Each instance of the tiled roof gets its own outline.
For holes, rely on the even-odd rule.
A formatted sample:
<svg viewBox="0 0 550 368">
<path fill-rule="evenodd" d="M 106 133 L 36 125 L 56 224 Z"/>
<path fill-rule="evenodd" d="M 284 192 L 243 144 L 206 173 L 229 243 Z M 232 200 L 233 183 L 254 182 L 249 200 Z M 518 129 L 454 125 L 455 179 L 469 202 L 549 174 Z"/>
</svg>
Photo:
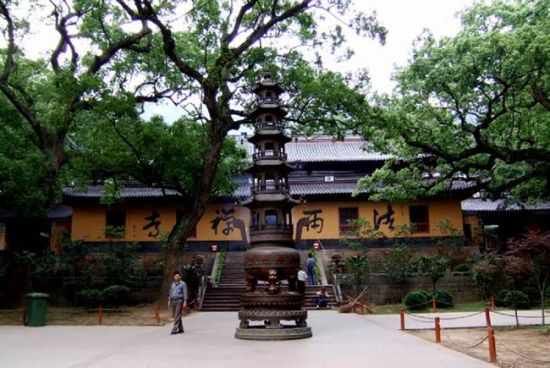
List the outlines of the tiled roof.
<svg viewBox="0 0 550 368">
<path fill-rule="evenodd" d="M 357 182 L 327 182 L 325 183 L 322 182 L 318 183 L 298 183 L 290 185 L 290 191 L 291 195 L 311 195 L 334 194 L 352 194 L 357 186 Z"/>
<path fill-rule="evenodd" d="M 467 213 L 488 212 L 508 212 L 531 211 L 550 211 L 550 202 L 543 202 L 531 204 L 512 202 L 514 203 L 506 202 L 504 199 L 496 200 L 472 199 L 468 199 L 461 202 L 462 210 Z"/>
<path fill-rule="evenodd" d="M 366 150 L 365 141 L 355 138 L 349 138 L 343 141 L 334 141 L 328 138 L 314 139 L 310 140 L 300 139 L 286 143 L 285 148 L 289 162 L 341 162 L 364 161 L 383 161 L 392 157 L 389 155 L 383 154 L 376 152 L 370 152 Z M 246 141 L 241 144 L 246 148 L 251 156 L 254 151 L 254 146 Z"/>
<path fill-rule="evenodd" d="M 303 162 L 329 162 L 340 161 L 344 162 L 357 161 L 381 161 L 389 159 L 392 156 L 374 152 L 369 152 L 365 150 L 365 142 L 358 139 L 353 139 L 342 141 L 334 141 L 328 140 L 313 140 L 311 141 L 299 140 L 295 142 L 291 142 L 286 145 L 286 151 L 290 162 L 302 161 Z"/>
<path fill-rule="evenodd" d="M 132 184 L 133 185 L 122 186 L 120 189 L 120 198 L 157 198 L 167 196 L 177 196 L 179 195 L 175 190 L 158 188 Z M 102 186 L 98 185 L 88 186 L 86 190 L 82 191 L 74 187 L 65 187 L 63 192 L 66 197 L 77 198 L 99 198 L 102 194 Z"/>
<path fill-rule="evenodd" d="M 339 179 L 337 175 L 332 179 L 335 181 L 324 181 L 320 178 L 296 177 L 289 178 L 290 190 L 291 195 L 312 195 L 335 194 L 352 194 L 356 189 L 358 179 L 362 176 L 347 176 Z M 167 196 L 179 196 L 175 190 L 165 189 L 163 194 L 162 189 L 149 187 L 141 185 L 130 185 L 121 188 L 121 198 L 159 198 Z M 90 186 L 87 191 L 77 191 L 75 188 L 69 187 L 64 188 L 64 196 L 72 198 L 97 198 L 101 197 L 101 186 Z M 234 179 L 236 186 L 233 196 L 240 199 L 244 199 L 251 196 L 251 183 L 248 176 L 239 176 Z M 472 187 L 473 183 L 463 182 L 452 182 L 451 191 L 458 191 L 467 189 Z"/>
<path fill-rule="evenodd" d="M 47 215 L 48 219 L 67 219 L 71 217 L 73 213 L 73 210 L 71 206 L 65 205 L 56 205 L 51 207 Z"/>
</svg>

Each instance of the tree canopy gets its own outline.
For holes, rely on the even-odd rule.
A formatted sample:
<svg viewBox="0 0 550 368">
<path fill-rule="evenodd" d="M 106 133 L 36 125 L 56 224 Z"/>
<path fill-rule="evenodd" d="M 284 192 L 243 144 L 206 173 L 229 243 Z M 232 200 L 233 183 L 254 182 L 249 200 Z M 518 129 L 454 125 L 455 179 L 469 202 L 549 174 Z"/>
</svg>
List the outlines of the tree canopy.
<svg viewBox="0 0 550 368">
<path fill-rule="evenodd" d="M 228 132 L 248 122 L 246 113 L 252 102 L 250 88 L 262 73 L 268 72 L 289 87 L 285 105 L 294 124 L 308 124 L 315 111 L 315 119 L 332 122 L 334 127 L 353 119 L 357 111 L 365 111 L 365 98 L 358 92 L 366 82 L 364 75 L 345 76 L 329 72 L 323 66 L 323 59 L 328 52 L 343 58 L 350 57 L 353 52 L 346 44 L 344 28 L 350 29 L 359 35 L 384 40 L 386 31 L 376 20 L 375 16 L 357 12 L 351 0 L 255 0 L 233 1 L 200 0 L 194 1 L 113 0 L 33 1 L 34 10 L 48 9 L 43 23 L 56 31 L 59 42 L 43 61 L 37 75 L 30 76 L 22 46 L 30 25 L 17 10 L 18 0 L 0 0 L 0 25 L 5 31 L 2 35 L 5 44 L 0 62 L 0 91 L 18 114 L 19 127 L 31 130 L 36 148 L 44 157 L 42 169 L 50 180 L 43 203 L 51 203 L 59 192 L 59 179 L 72 179 L 64 170 L 72 165 L 81 177 L 105 179 L 109 176 L 130 177 L 145 183 L 174 187 L 188 198 L 186 214 L 177 222 L 168 237 L 165 255 L 167 275 L 175 267 L 180 241 L 186 239 L 202 215 L 211 197 L 213 188 L 223 188 L 227 172 L 237 163 L 241 154 L 225 142 Z M 183 117 L 170 128 L 157 119 L 146 121 L 138 116 L 145 103 L 167 100 L 186 110 Z M 332 98 L 326 99 L 328 90 L 332 90 Z M 350 88 L 346 81 L 357 81 Z M 127 147 L 118 150 L 122 141 Z M 350 94 L 356 99 L 350 103 Z M 177 160 L 190 160 L 184 164 Z"/>
<path fill-rule="evenodd" d="M 374 198 L 402 199 L 413 198 L 446 190 L 454 181 L 468 180 L 475 184 L 475 188 L 496 197 L 505 197 L 523 200 L 549 199 L 550 195 L 550 35 L 550 15 L 547 1 L 498 1 L 490 3 L 476 3 L 461 14 L 462 30 L 455 36 L 436 41 L 428 31 L 418 38 L 409 64 L 396 72 L 397 88 L 392 96 L 379 96 L 377 100 L 383 113 L 379 123 L 362 125 L 358 128 L 377 150 L 393 154 L 396 158 L 362 182 L 362 187 L 378 191 Z"/>
<path fill-rule="evenodd" d="M 384 42 L 386 30 L 376 22 L 375 16 L 354 11 L 351 0 L 280 1 L 276 0 L 167 2 L 123 0 L 33 1 L 27 11 L 36 11 L 37 17 L 42 15 L 43 27 L 57 32 L 58 42 L 43 60 L 29 60 L 24 53 L 25 40 L 33 26 L 18 9 L 19 1 L 0 1 L 0 24 L 6 31 L 3 35 L 4 46 L 0 63 L 0 90 L 16 116 L 14 127 L 30 131 L 31 141 L 42 156 L 40 170 L 47 181 L 34 180 L 43 188 L 45 206 L 59 198 L 61 184 L 74 181 L 74 175 L 105 181 L 109 175 L 131 178 L 150 184 L 171 186 L 196 200 L 189 204 L 191 218 L 198 218 L 211 194 L 227 133 L 247 122 L 246 113 L 251 103 L 250 88 L 262 73 L 269 71 L 289 87 L 287 106 L 294 122 L 307 123 L 305 110 L 315 106 L 318 118 L 335 116 L 337 110 L 344 111 L 347 83 L 354 78 L 327 72 L 322 65 L 324 51 L 329 51 L 345 58 L 353 53 L 346 45 L 343 27 Z M 138 117 L 145 103 L 168 100 L 184 110 L 182 119 L 171 128 L 156 118 L 148 122 Z M 334 80 L 343 91 L 327 102 L 323 93 Z M 168 163 L 165 153 L 171 149 L 187 161 L 177 170 L 175 162 Z M 175 142 L 187 133 L 194 145 L 182 156 L 180 151 L 185 144 Z M 308 82 L 316 79 L 323 88 L 311 89 Z M 160 143 L 174 145 L 155 153 Z M 123 142 L 127 149 L 114 149 Z M 68 164 L 75 170 L 65 173 Z M 181 174 L 177 180 L 169 172 Z M 189 223 L 184 227 L 190 229 L 195 224 Z M 111 150 L 109 159 L 104 153 Z"/>
</svg>

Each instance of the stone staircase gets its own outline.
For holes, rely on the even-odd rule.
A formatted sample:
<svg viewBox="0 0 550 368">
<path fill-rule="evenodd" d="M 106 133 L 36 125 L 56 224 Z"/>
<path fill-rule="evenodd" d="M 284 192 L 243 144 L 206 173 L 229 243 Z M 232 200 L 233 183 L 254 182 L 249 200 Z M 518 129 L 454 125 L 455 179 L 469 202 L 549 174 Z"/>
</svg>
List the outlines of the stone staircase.
<svg viewBox="0 0 550 368">
<path fill-rule="evenodd" d="M 216 287 L 208 287 L 206 290 L 201 310 L 206 311 L 236 311 L 240 309 L 240 297 L 245 291 L 246 286 L 244 268 L 244 252 L 233 251 L 227 253 L 223 269 L 222 270 L 219 285 Z"/>
<path fill-rule="evenodd" d="M 225 261 L 222 271 L 218 287 L 211 287 L 207 288 L 204 298 L 201 311 L 238 311 L 240 308 L 240 297 L 245 291 L 246 286 L 244 270 L 244 252 L 228 252 Z M 306 285 L 306 298 L 303 306 L 308 309 L 315 309 L 315 293 L 320 290 L 323 286 L 319 285 Z M 331 284 L 324 287 L 330 296 L 328 305 L 337 306 L 334 289 Z M 301 262 L 304 269 L 306 264 L 307 252 L 300 252 Z"/>
</svg>

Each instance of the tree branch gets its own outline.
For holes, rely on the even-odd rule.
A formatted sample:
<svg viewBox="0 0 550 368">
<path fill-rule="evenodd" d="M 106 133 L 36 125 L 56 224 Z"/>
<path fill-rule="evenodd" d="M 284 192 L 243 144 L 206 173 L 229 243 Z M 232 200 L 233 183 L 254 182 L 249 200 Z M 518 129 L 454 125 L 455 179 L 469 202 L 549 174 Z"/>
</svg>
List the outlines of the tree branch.
<svg viewBox="0 0 550 368">
<path fill-rule="evenodd" d="M 15 38 L 14 31 L 14 23 L 9 11 L 4 1 L 0 1 L 0 12 L 6 20 L 7 24 L 8 46 L 6 52 L 6 61 L 1 75 L 0 76 L 0 83 L 6 84 L 14 64 L 14 55 L 16 51 Z"/>
<path fill-rule="evenodd" d="M 149 21 L 157 26 L 160 30 L 162 36 L 165 53 L 176 66 L 181 73 L 198 82 L 202 85 L 204 78 L 201 74 L 182 59 L 179 56 L 176 51 L 176 43 L 172 35 L 172 31 L 159 19 L 149 0 L 143 0 L 144 8 L 140 9 L 139 17 Z"/>
<path fill-rule="evenodd" d="M 90 67 L 88 68 L 87 73 L 93 75 L 99 71 L 103 65 L 107 64 L 115 55 L 119 51 L 123 49 L 128 49 L 137 45 L 141 39 L 147 36 L 152 32 L 145 22 L 142 24 L 142 28 L 139 32 L 135 33 L 112 45 L 104 51 L 101 55 L 95 56 L 94 61 Z"/>
</svg>

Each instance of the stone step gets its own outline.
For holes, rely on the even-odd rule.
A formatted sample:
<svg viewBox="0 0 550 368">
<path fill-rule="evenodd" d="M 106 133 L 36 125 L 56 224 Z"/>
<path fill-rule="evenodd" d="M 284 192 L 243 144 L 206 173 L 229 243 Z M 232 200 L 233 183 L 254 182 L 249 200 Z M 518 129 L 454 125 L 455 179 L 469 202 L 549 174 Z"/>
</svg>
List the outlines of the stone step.
<svg viewBox="0 0 550 368">
<path fill-rule="evenodd" d="M 244 261 L 244 256 L 245 252 L 228 252 L 225 261 L 220 277 L 220 281 L 218 287 L 213 287 L 207 288 L 202 307 L 203 311 L 238 311 L 241 307 L 240 302 L 241 296 L 245 291 L 246 284 L 245 280 Z M 305 308 L 311 309 L 315 308 L 315 294 L 322 286 L 318 285 L 312 286 L 306 284 L 306 293 L 304 303 Z M 307 252 L 300 250 L 300 260 L 301 267 L 305 269 L 307 257 Z M 330 305 L 336 305 L 333 288 L 330 286 L 327 288 L 332 297 L 328 299 Z M 258 285 L 259 289 L 266 287 L 268 285 Z M 281 290 L 287 290 L 287 286 L 283 285 Z"/>
</svg>

